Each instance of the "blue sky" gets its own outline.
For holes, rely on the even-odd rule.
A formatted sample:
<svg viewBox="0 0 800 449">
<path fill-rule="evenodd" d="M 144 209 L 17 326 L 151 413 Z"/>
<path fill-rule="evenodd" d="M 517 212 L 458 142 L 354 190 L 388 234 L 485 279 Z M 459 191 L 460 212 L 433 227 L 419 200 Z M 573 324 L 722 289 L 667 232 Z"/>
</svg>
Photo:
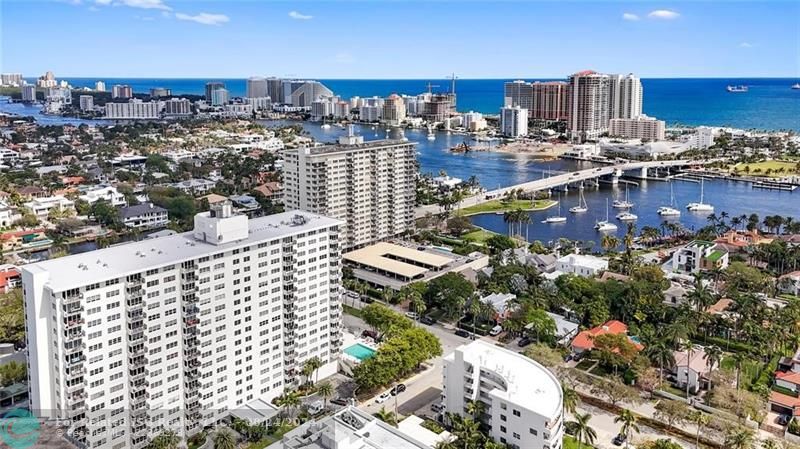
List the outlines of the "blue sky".
<svg viewBox="0 0 800 449">
<path fill-rule="evenodd" d="M 282 1 L 84 0 L 0 0 L 0 70 L 34 77 L 50 69 L 58 76 L 242 78 L 253 74 L 323 78 L 439 78 L 454 71 L 462 78 L 532 78 L 559 77 L 587 68 L 605 72 L 632 72 L 644 77 L 731 77 L 738 76 L 799 77 L 800 69 L 800 1 L 605 2 L 505 1 Z"/>
</svg>

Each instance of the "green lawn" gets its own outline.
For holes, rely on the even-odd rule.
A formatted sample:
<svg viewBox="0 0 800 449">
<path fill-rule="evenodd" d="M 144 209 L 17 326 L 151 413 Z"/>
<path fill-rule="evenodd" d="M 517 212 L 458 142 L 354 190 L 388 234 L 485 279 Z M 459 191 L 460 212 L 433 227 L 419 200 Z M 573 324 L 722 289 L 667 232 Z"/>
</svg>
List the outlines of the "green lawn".
<svg viewBox="0 0 800 449">
<path fill-rule="evenodd" d="M 506 202 L 499 200 L 492 200 L 481 204 L 456 210 L 457 214 L 466 216 L 485 213 L 502 212 L 519 209 L 531 211 L 547 209 L 557 204 L 557 201 L 549 200 L 537 200 L 533 201 L 527 200 L 517 200 Z"/>
<path fill-rule="evenodd" d="M 483 244 L 490 238 L 497 234 L 493 232 L 482 229 L 478 229 L 465 234 L 461 238 L 465 241 L 479 244 Z"/>
<path fill-rule="evenodd" d="M 355 308 L 344 304 L 342 305 L 344 313 L 350 314 L 350 315 L 362 318 L 362 313 L 360 309 Z"/>
<path fill-rule="evenodd" d="M 563 449 L 579 449 L 578 441 L 573 437 L 568 435 L 564 435 L 563 440 Z M 593 446 L 582 445 L 581 448 L 584 449 L 592 449 Z"/>
<path fill-rule="evenodd" d="M 742 174 L 776 177 L 781 177 L 798 172 L 797 162 L 776 161 L 772 160 L 770 161 L 766 161 L 748 164 L 738 164 L 733 167 L 732 171 Z M 745 170 L 747 166 L 749 168 L 749 172 Z M 779 172 L 777 171 L 783 168 L 783 171 Z M 770 174 L 767 174 L 767 170 L 770 170 Z"/>
</svg>

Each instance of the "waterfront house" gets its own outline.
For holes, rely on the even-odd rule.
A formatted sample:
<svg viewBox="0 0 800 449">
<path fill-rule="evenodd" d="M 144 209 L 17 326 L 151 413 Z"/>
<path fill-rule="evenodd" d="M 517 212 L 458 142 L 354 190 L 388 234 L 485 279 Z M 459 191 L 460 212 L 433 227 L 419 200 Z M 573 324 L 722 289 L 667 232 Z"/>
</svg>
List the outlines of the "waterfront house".
<svg viewBox="0 0 800 449">
<path fill-rule="evenodd" d="M 124 207 L 120 210 L 120 214 L 123 224 L 129 228 L 148 229 L 160 228 L 165 226 L 169 223 L 168 210 L 151 203 L 144 203 L 137 205 Z"/>
<path fill-rule="evenodd" d="M 740 252 L 749 246 L 754 245 L 769 244 L 774 240 L 763 236 L 756 230 L 750 231 L 743 231 L 729 230 L 714 241 L 716 243 L 727 250 L 729 252 Z"/>
<path fill-rule="evenodd" d="M 115 207 L 127 206 L 127 201 L 124 195 L 117 191 L 116 187 L 106 186 L 98 186 L 100 187 L 87 189 L 79 198 L 87 203 L 92 204 L 100 200 L 104 200 Z"/>
<path fill-rule="evenodd" d="M 608 261 L 601 258 L 589 255 L 570 254 L 559 258 L 556 262 L 556 271 L 569 274 L 574 274 L 583 277 L 593 277 L 608 269 Z"/>
<path fill-rule="evenodd" d="M 62 211 L 73 208 L 74 206 L 74 202 L 60 195 L 55 196 L 35 198 L 28 202 L 24 203 L 24 206 L 32 211 L 39 219 L 44 220 L 48 218 L 48 215 L 51 210 L 55 209 Z"/>
<path fill-rule="evenodd" d="M 622 334 L 628 335 L 628 326 L 620 321 L 614 320 L 610 320 L 600 326 L 590 329 L 582 331 L 573 339 L 571 346 L 573 353 L 580 354 L 594 350 L 594 339 L 600 335 L 611 334 L 617 335 Z M 644 347 L 636 338 L 628 336 L 628 340 L 639 350 L 642 350 Z"/>
<path fill-rule="evenodd" d="M 721 270 L 727 268 L 729 261 L 729 255 L 727 250 L 717 243 L 699 240 L 695 240 L 674 252 L 670 265 L 671 271 L 682 274 L 694 274 L 703 271 Z"/>
</svg>

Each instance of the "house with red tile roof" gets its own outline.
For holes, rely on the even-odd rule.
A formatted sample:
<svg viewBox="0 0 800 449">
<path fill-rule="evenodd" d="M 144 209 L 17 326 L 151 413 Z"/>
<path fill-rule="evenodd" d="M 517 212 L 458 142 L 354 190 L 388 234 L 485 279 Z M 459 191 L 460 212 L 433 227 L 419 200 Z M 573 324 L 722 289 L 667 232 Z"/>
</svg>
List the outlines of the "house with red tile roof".
<svg viewBox="0 0 800 449">
<path fill-rule="evenodd" d="M 18 287 L 21 283 L 21 272 L 13 265 L 6 264 L 4 265 L 0 265 L 0 293 L 7 293 L 14 288 Z"/>
<path fill-rule="evenodd" d="M 778 368 L 774 374 L 774 381 L 773 388 L 770 392 L 769 402 L 771 411 L 778 413 L 796 416 L 800 416 L 800 348 L 792 357 L 784 357 L 778 361 Z"/>
<path fill-rule="evenodd" d="M 626 324 L 616 320 L 610 320 L 600 326 L 580 332 L 573 340 L 571 346 L 573 352 L 579 354 L 590 351 L 594 349 L 594 339 L 601 335 L 610 334 L 616 335 L 619 334 L 627 334 L 628 328 Z M 633 337 L 628 336 L 630 341 L 640 352 L 644 347 L 640 342 Z"/>
</svg>

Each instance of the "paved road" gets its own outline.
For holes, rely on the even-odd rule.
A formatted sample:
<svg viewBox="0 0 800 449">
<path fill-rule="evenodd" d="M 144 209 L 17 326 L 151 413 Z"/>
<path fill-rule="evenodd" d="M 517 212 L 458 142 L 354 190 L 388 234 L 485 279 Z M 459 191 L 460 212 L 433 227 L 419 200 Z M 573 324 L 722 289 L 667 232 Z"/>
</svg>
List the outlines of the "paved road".
<svg viewBox="0 0 800 449">
<path fill-rule="evenodd" d="M 441 392 L 443 363 L 442 357 L 438 357 L 430 361 L 430 367 L 424 372 L 413 377 L 409 381 L 405 382 L 407 389 L 397 397 L 396 405 L 402 416 L 413 412 L 417 409 L 425 406 L 433 400 L 433 396 L 441 393 L 432 393 L 431 388 Z M 445 355 L 451 352 L 461 345 L 469 342 L 469 340 L 455 335 L 453 330 L 444 328 L 440 325 L 427 326 L 417 322 L 417 325 L 424 327 L 438 337 L 442 345 L 443 353 Z M 344 314 L 344 326 L 356 335 L 369 327 L 361 319 L 348 314 Z M 375 403 L 375 398 L 371 398 L 358 406 L 369 413 L 375 413 L 383 406 L 390 410 L 395 408 L 395 397 L 381 404 Z"/>
</svg>

